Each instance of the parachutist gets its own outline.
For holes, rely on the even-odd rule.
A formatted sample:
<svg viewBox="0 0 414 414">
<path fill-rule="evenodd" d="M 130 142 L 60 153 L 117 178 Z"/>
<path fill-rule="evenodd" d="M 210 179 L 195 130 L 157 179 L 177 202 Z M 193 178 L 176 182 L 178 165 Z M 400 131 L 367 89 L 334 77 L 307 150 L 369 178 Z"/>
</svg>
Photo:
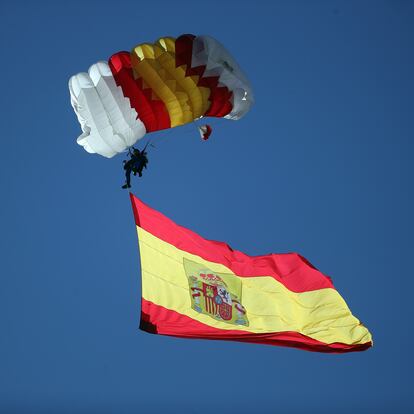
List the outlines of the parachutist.
<svg viewBox="0 0 414 414">
<path fill-rule="evenodd" d="M 126 183 L 121 187 L 125 189 L 127 188 L 131 188 L 131 183 L 130 185 L 131 177 L 131 171 L 135 176 L 138 172 L 139 177 L 142 177 L 143 168 L 147 168 L 148 161 L 147 154 L 145 150 L 140 151 L 139 149 L 133 148 L 133 151 L 129 150 L 129 154 L 130 158 L 129 160 L 123 160 L 124 165 L 123 167 L 125 171 Z"/>
</svg>

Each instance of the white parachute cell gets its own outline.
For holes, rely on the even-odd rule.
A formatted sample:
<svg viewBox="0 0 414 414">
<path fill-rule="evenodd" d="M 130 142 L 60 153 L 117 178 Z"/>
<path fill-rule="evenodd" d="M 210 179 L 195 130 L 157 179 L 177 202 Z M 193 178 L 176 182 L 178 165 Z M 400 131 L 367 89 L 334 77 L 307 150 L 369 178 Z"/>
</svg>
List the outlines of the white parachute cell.
<svg viewBox="0 0 414 414">
<path fill-rule="evenodd" d="M 70 78 L 69 87 L 71 98 L 71 103 L 77 116 L 83 132 L 77 139 L 78 144 L 84 147 L 87 152 L 94 153 L 110 158 L 131 146 L 145 135 L 146 130 L 135 109 L 131 108 L 129 99 L 123 95 L 121 88 L 117 86 L 107 62 L 99 62 L 89 67 L 89 73 L 80 73 Z"/>
<path fill-rule="evenodd" d="M 191 66 L 194 67 L 205 65 L 207 66 L 202 76 L 219 76 L 219 85 L 227 87 L 233 94 L 232 101 L 233 107 L 231 111 L 225 118 L 234 120 L 238 120 L 247 113 L 254 102 L 254 98 L 251 85 L 247 78 L 235 60 L 220 42 L 209 36 L 198 36 L 194 39 Z"/>
</svg>

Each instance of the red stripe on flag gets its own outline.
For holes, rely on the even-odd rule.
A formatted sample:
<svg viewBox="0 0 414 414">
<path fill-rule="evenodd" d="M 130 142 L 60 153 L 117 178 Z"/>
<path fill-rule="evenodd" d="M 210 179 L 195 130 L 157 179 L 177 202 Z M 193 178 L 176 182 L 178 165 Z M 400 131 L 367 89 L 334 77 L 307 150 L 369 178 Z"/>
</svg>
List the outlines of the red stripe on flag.
<svg viewBox="0 0 414 414">
<path fill-rule="evenodd" d="M 259 334 L 241 330 L 223 330 L 206 325 L 189 317 L 142 299 L 140 329 L 149 333 L 179 337 L 198 339 L 223 340 L 254 343 L 297 348 L 309 351 L 331 353 L 341 353 L 357 351 L 362 351 L 372 346 L 371 342 L 363 344 L 351 345 L 339 343 L 326 344 L 296 332 L 279 332 Z"/>
<path fill-rule="evenodd" d="M 151 208 L 130 193 L 131 201 L 135 219 L 136 225 L 142 228 L 156 237 L 186 252 L 199 256 L 208 261 L 222 264 L 228 268 L 236 275 L 242 277 L 252 277 L 269 276 L 274 278 L 290 290 L 297 293 L 327 288 L 334 288 L 331 279 L 319 271 L 303 257 L 297 253 L 273 254 L 258 256 L 250 256 L 239 251 L 233 249 L 226 243 L 204 239 L 196 233 L 175 223 L 157 211 Z"/>
</svg>

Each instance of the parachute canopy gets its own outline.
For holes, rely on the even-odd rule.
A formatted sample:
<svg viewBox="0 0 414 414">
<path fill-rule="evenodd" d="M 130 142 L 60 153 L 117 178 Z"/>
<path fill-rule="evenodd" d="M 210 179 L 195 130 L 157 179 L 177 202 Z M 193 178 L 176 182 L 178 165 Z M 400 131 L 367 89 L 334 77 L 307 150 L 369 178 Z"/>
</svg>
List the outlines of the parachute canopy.
<svg viewBox="0 0 414 414">
<path fill-rule="evenodd" d="M 186 124 L 202 117 L 222 117 L 236 121 L 247 113 L 254 101 L 252 90 L 249 82 L 236 62 L 225 48 L 216 40 L 208 36 L 197 36 L 186 34 L 176 38 L 168 37 L 160 38 L 154 44 L 146 43 L 134 47 L 131 52 L 120 52 L 113 55 L 108 62 L 98 62 L 90 67 L 88 73 L 80 73 L 70 78 L 69 83 L 71 102 L 80 123 L 83 132 L 76 141 L 89 152 L 102 155 L 109 158 L 124 151 L 147 133 L 170 128 Z"/>
</svg>

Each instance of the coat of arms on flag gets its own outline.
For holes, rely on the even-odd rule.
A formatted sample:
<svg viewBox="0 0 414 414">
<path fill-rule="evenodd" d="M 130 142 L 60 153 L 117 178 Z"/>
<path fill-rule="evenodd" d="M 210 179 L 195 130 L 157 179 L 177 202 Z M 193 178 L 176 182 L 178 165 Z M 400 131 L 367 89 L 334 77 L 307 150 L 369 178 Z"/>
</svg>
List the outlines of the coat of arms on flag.
<svg viewBox="0 0 414 414">
<path fill-rule="evenodd" d="M 184 267 L 188 279 L 191 302 L 191 308 L 200 313 L 207 314 L 214 319 L 233 324 L 247 326 L 249 325 L 246 310 L 241 302 L 242 296 L 242 285 L 239 279 L 230 274 L 217 273 L 197 263 L 184 258 Z"/>
</svg>

